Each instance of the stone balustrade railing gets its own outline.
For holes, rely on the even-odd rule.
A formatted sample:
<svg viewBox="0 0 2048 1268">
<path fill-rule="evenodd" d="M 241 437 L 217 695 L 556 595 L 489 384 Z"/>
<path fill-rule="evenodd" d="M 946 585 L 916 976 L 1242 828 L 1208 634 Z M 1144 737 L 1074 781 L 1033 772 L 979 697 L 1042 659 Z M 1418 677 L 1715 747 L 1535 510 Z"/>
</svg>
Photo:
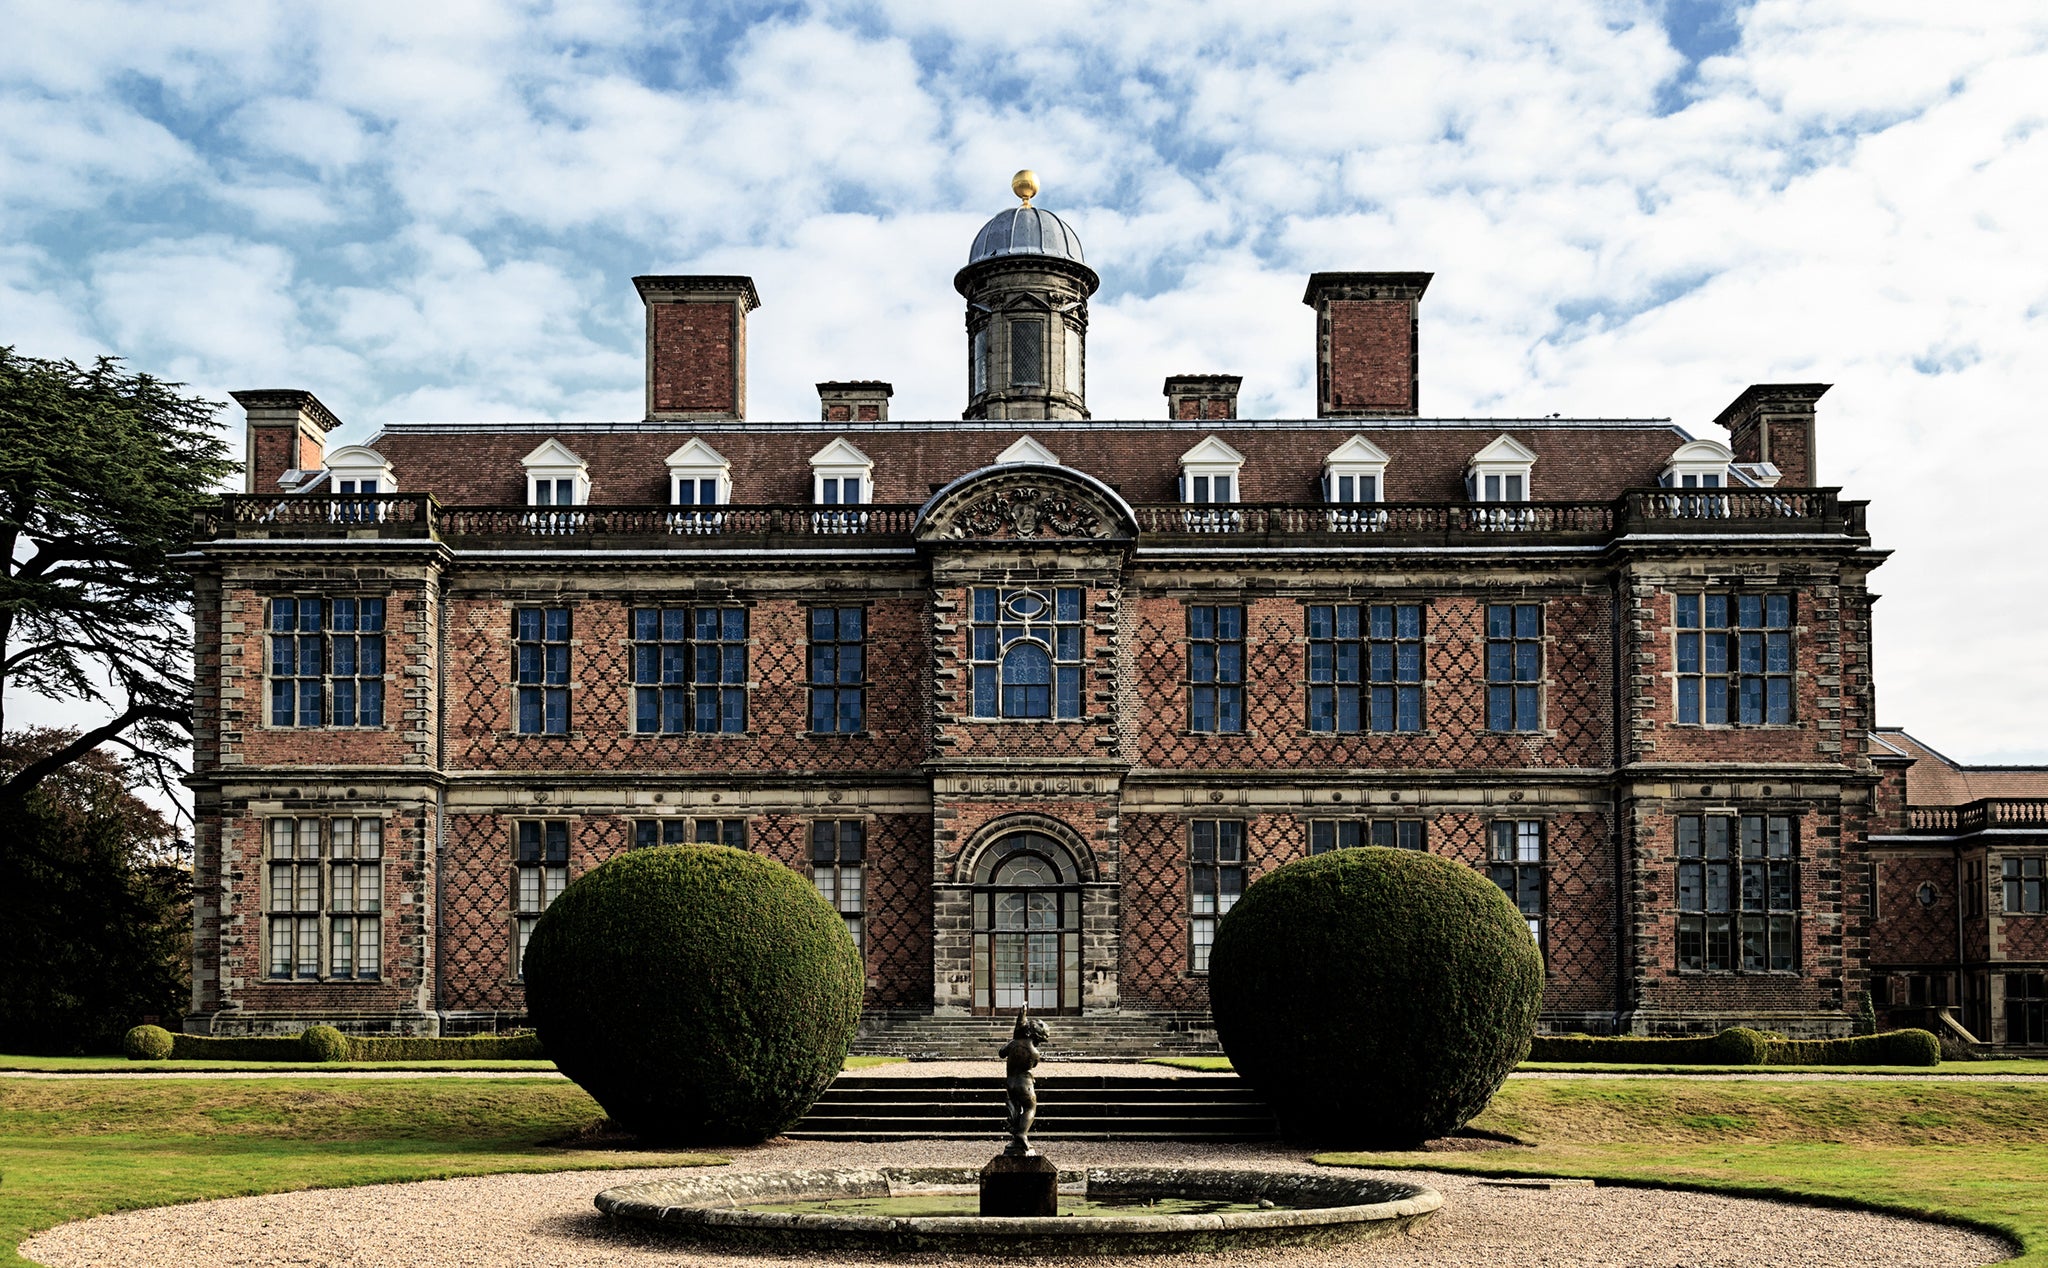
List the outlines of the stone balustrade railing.
<svg viewBox="0 0 2048 1268">
<path fill-rule="evenodd" d="M 1634 491 L 1605 502 L 1288 504 L 1151 504 L 1134 507 L 1141 541 L 1162 543 L 1230 537 L 1250 548 L 1290 541 L 1484 544 L 1505 537 L 1550 544 L 1602 543 L 1639 535 L 1777 533 L 1864 536 L 1863 502 L 1842 502 L 1834 489 Z M 908 505 L 818 506 L 450 506 L 422 493 L 375 495 L 229 495 L 200 513 L 200 540 L 279 538 L 422 538 L 469 546 L 526 543 L 589 548 L 628 540 L 712 547 L 722 543 L 755 547 L 819 538 L 908 543 L 920 508 Z"/>
<path fill-rule="evenodd" d="M 1988 798 L 1956 806 L 1908 808 L 1907 825 L 1909 830 L 1932 832 L 1970 832 L 1993 828 L 2041 828 L 2048 831 L 2048 798 Z"/>
</svg>

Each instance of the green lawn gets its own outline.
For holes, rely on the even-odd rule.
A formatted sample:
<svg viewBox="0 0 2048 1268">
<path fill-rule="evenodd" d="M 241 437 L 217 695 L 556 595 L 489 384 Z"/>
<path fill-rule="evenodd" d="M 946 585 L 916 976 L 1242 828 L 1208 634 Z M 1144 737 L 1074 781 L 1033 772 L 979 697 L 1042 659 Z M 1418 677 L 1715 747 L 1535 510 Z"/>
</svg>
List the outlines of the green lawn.
<svg viewBox="0 0 2048 1268">
<path fill-rule="evenodd" d="M 458 1060 L 389 1062 L 302 1063 L 298 1062 L 231 1062 L 207 1060 L 174 1060 L 139 1062 L 116 1056 L 72 1057 L 0 1056 L 0 1072 L 54 1072 L 58 1073 L 143 1075 L 160 1071 L 225 1072 L 282 1072 L 316 1074 L 330 1072 L 516 1072 L 555 1073 L 555 1064 L 547 1060 Z M 890 1056 L 850 1056 L 843 1067 L 852 1070 L 900 1062 L 906 1058 Z"/>
<path fill-rule="evenodd" d="M 103 1077 L 60 1080 L 0 1079 L 0 1266 L 24 1264 L 15 1247 L 26 1235 L 62 1222 L 109 1211 L 266 1192 L 499 1172 L 716 1163 L 725 1159 L 705 1155 L 575 1151 L 549 1145 L 601 1118 L 597 1104 L 573 1084 L 557 1079 L 335 1081 L 330 1079 L 161 1080 Z"/>
<path fill-rule="evenodd" d="M 1947 1062 L 1935 1067 L 1871 1066 L 1646 1065 L 1642 1064 L 1524 1062 L 1518 1069 L 1518 1073 L 1623 1073 L 1645 1075 L 1739 1074 L 1766 1077 L 1778 1075 L 1815 1074 L 1924 1078 L 1950 1076 L 2048 1076 L 2048 1059 L 1994 1059 L 1969 1062 Z M 1227 1057 L 1190 1056 L 1151 1059 L 1148 1063 L 1207 1072 L 1224 1072 L 1233 1069 Z"/>
<path fill-rule="evenodd" d="M 1535 1146 L 1470 1153 L 1323 1153 L 1317 1160 L 1340 1165 L 1415 1167 L 1500 1175 L 1586 1176 L 1620 1181 L 1849 1202 L 1987 1227 L 2018 1239 L 2026 1251 L 2014 1264 L 2048 1265 L 2048 1085 L 1941 1081 L 1701 1082 L 1675 1078 L 1619 1081 L 1514 1080 L 1472 1126 L 1515 1136 Z"/>
</svg>

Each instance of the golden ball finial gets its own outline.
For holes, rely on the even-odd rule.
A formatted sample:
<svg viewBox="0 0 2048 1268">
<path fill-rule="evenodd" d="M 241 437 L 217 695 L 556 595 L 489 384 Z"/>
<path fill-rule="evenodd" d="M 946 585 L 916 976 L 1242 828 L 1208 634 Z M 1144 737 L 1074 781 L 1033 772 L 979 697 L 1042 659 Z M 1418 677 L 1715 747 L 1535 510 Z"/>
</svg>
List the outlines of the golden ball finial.
<svg viewBox="0 0 2048 1268">
<path fill-rule="evenodd" d="M 1032 198 L 1039 192 L 1040 186 L 1034 170 L 1029 169 L 1018 170 L 1012 180 L 1012 190 L 1020 199 L 1023 206 L 1030 207 Z"/>
</svg>

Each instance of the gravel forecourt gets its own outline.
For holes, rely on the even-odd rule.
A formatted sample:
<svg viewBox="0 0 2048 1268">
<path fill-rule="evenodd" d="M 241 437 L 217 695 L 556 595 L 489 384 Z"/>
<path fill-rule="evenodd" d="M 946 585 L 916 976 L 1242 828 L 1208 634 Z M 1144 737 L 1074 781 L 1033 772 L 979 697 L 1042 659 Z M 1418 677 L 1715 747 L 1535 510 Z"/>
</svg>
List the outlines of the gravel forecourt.
<svg viewBox="0 0 2048 1268">
<path fill-rule="evenodd" d="M 507 1175 L 266 1195 L 114 1214 L 61 1226 L 22 1243 L 21 1254 L 50 1268 L 320 1266 L 324 1268 L 499 1268 L 535 1265 L 581 1268 L 768 1263 L 941 1263 L 943 1257 L 774 1256 L 708 1250 L 638 1227 L 610 1223 L 591 1203 L 599 1188 L 673 1174 L 659 1169 Z M 1442 1191 L 1446 1206 L 1418 1232 L 1359 1244 L 1208 1255 L 1093 1260 L 1104 1265 L 1210 1264 L 1476 1266 L 1678 1268 L 1762 1268 L 1779 1265 L 1873 1268 L 1961 1268 L 2004 1260 L 2013 1250 L 2000 1239 L 1952 1227 L 1884 1215 L 1689 1193 L 1615 1187 L 1536 1189 L 1441 1173 L 1401 1173 Z M 736 1170 L 761 1171 L 838 1166 L 980 1166 L 999 1144 L 925 1141 L 881 1145 L 779 1140 L 733 1153 Z M 1065 1168 L 1117 1163 L 1313 1170 L 1301 1153 L 1280 1146 L 1117 1143 L 1048 1144 L 1048 1151 Z M 1055 1261 L 1005 1259 L 974 1262 L 1017 1264 Z"/>
</svg>

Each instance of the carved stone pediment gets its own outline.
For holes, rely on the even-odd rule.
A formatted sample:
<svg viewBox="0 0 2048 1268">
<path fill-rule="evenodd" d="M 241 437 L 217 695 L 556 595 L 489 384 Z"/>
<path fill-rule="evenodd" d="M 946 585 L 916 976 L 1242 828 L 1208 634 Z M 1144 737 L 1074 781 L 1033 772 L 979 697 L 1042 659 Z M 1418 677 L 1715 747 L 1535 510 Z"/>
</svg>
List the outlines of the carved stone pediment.
<svg viewBox="0 0 2048 1268">
<path fill-rule="evenodd" d="M 1135 523 L 1127 505 L 1102 483 L 1069 468 L 1032 464 L 1007 464 L 961 478 L 935 496 L 920 513 L 915 535 L 924 542 L 967 541 L 1053 542 L 1062 540 L 1127 541 L 1135 536 Z"/>
</svg>

